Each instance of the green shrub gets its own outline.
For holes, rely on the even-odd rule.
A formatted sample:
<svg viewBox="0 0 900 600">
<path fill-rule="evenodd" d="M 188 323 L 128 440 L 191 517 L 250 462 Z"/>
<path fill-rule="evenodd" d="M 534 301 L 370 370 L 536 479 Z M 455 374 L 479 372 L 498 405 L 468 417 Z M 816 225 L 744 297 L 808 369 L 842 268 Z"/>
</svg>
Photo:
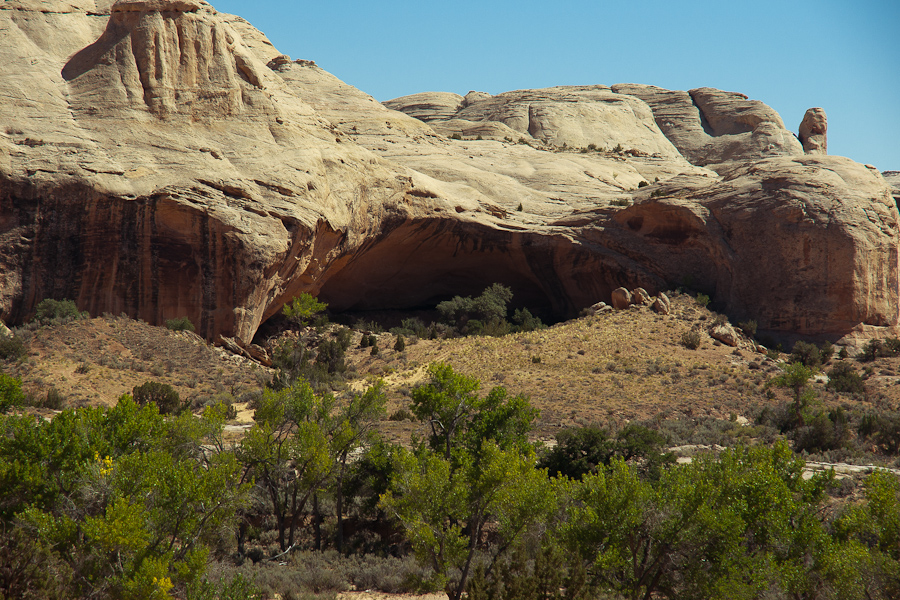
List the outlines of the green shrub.
<svg viewBox="0 0 900 600">
<path fill-rule="evenodd" d="M 873 339 L 867 342 L 856 356 L 857 360 L 864 362 L 868 362 L 873 361 L 882 355 L 883 347 L 881 340 Z"/>
<path fill-rule="evenodd" d="M 408 409 L 404 408 L 400 408 L 390 415 L 388 418 L 389 421 L 403 421 L 405 420 L 414 421 L 415 417 Z"/>
<path fill-rule="evenodd" d="M 701 293 L 697 293 L 695 300 L 697 304 L 702 307 L 707 307 L 710 302 L 710 298 L 708 295 Z"/>
<path fill-rule="evenodd" d="M 649 182 L 643 180 L 639 182 L 638 187 L 638 188 L 642 188 L 648 186 L 649 186 Z"/>
<path fill-rule="evenodd" d="M 832 369 L 827 374 L 829 379 L 826 388 L 837 392 L 857 394 L 861 395 L 865 393 L 865 389 L 863 379 L 860 374 L 856 372 L 852 365 L 847 362 L 841 361 L 836 363 Z"/>
<path fill-rule="evenodd" d="M 31 526 L 27 526 L 20 519 L 12 522 L 0 522 L 0 591 L 0 598 L 44 599 L 60 599 L 72 597 L 72 590 L 69 585 L 73 577 L 72 570 L 47 543 L 36 536 Z"/>
<path fill-rule="evenodd" d="M 65 299 L 59 301 L 51 299 L 45 299 L 36 305 L 35 319 L 34 320 L 42 324 L 47 324 L 52 322 L 79 319 L 87 315 L 78 311 L 77 307 L 73 301 Z"/>
<path fill-rule="evenodd" d="M 377 322 L 373 320 L 356 319 L 353 324 L 353 328 L 359 331 L 378 334 L 384 332 L 384 328 Z"/>
<path fill-rule="evenodd" d="M 55 387 L 51 386 L 48 390 L 45 398 L 42 403 L 42 407 L 54 410 L 61 410 L 65 405 L 67 401 L 67 397 Z"/>
<path fill-rule="evenodd" d="M 22 405 L 25 401 L 25 397 L 21 389 L 21 381 L 13 377 L 0 373 L 0 414 L 7 412 L 13 407 Z"/>
<path fill-rule="evenodd" d="M 320 366 L 329 374 L 343 373 L 346 369 L 345 356 L 345 349 L 339 340 L 323 339 L 318 345 L 315 363 Z"/>
<path fill-rule="evenodd" d="M 179 318 L 171 319 L 165 321 L 166 326 L 169 330 L 176 331 L 186 331 L 195 332 L 195 327 L 187 316 L 184 316 Z"/>
<path fill-rule="evenodd" d="M 872 339 L 863 346 L 862 350 L 856 357 L 859 361 L 869 362 L 881 357 L 892 357 L 900 355 L 900 339 L 896 338 L 889 338 L 885 340 Z"/>
<path fill-rule="evenodd" d="M 476 334 L 484 332 L 500 335 L 508 332 L 509 328 L 506 322 L 507 306 L 514 294 L 511 289 L 499 283 L 495 283 L 485 289 L 481 295 L 475 298 L 458 296 L 440 303 L 436 307 L 442 321 L 455 327 L 460 334 Z"/>
<path fill-rule="evenodd" d="M 547 469 L 550 476 L 564 475 L 579 480 L 589 473 L 596 473 L 602 466 L 608 466 L 614 457 L 639 464 L 639 472 L 653 479 L 658 478 L 662 465 L 674 463 L 674 456 L 664 450 L 667 440 L 666 436 L 643 425 L 631 423 L 614 435 L 605 428 L 595 425 L 563 430 L 556 434 L 557 445 L 546 451 L 541 458 L 538 467 Z"/>
<path fill-rule="evenodd" d="M 393 348 L 395 351 L 400 352 L 404 351 L 406 346 L 403 336 L 398 334 Z"/>
<path fill-rule="evenodd" d="M 896 356 L 900 355 L 900 339 L 895 337 L 891 338 L 887 338 L 884 342 L 885 356 Z"/>
<path fill-rule="evenodd" d="M 615 198 L 610 201 L 610 205 L 613 206 L 626 207 L 630 205 L 630 201 L 626 198 Z"/>
<path fill-rule="evenodd" d="M 802 341 L 797 341 L 794 345 L 788 361 L 792 363 L 798 362 L 806 366 L 816 368 L 822 364 L 822 356 L 819 348 L 813 344 Z"/>
<path fill-rule="evenodd" d="M 512 321 L 515 325 L 513 329 L 516 332 L 527 332 L 545 328 L 546 327 L 538 317 L 533 315 L 526 307 L 521 309 L 516 309 L 513 314 Z"/>
<path fill-rule="evenodd" d="M 701 344 L 701 336 L 699 331 L 695 330 L 691 330 L 683 333 L 681 340 L 682 345 L 688 349 L 695 350 L 699 348 Z"/>
<path fill-rule="evenodd" d="M 819 348 L 822 365 L 828 363 L 833 357 L 835 352 L 834 347 L 830 342 L 826 340 L 820 344 Z"/>
<path fill-rule="evenodd" d="M 752 338 L 756 335 L 757 327 L 757 322 L 751 319 L 751 320 L 739 322 L 738 327 L 748 338 Z"/>
<path fill-rule="evenodd" d="M 874 443 L 879 450 L 890 455 L 896 455 L 900 450 L 900 413 L 892 412 L 883 412 L 878 414 L 868 413 L 862 417 L 857 427 L 857 432 L 862 438 Z"/>
<path fill-rule="evenodd" d="M 428 327 L 422 320 L 417 317 L 413 317 L 403 319 L 400 326 L 391 328 L 389 331 L 395 335 L 414 336 L 421 338 L 426 337 L 428 333 Z"/>
<path fill-rule="evenodd" d="M 141 385 L 133 387 L 133 399 L 138 405 L 143 406 L 153 403 L 156 404 L 161 414 L 176 414 L 182 410 L 183 406 L 178 392 L 168 384 L 152 381 L 148 381 Z"/>
<path fill-rule="evenodd" d="M 14 335 L 8 337 L 4 336 L 0 336 L 0 359 L 5 360 L 16 360 L 24 357 L 27 353 L 24 344 L 21 339 Z"/>
<path fill-rule="evenodd" d="M 796 429 L 791 434 L 795 452 L 820 452 L 839 449 L 844 446 L 849 440 L 850 433 L 849 422 L 846 414 L 840 407 L 830 412 L 819 411 L 807 416 L 804 420 L 804 424 Z"/>
</svg>

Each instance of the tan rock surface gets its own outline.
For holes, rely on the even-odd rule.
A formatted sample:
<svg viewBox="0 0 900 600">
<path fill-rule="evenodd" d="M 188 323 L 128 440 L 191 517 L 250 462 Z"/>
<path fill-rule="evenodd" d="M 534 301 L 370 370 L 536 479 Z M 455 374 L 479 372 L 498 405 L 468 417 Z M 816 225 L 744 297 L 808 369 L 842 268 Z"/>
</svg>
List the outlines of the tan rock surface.
<svg viewBox="0 0 900 600">
<path fill-rule="evenodd" d="M 453 118 L 463 105 L 463 97 L 457 94 L 445 92 L 424 92 L 399 98 L 385 102 L 385 106 L 391 109 L 400 111 L 424 122 L 441 121 Z"/>
<path fill-rule="evenodd" d="M 688 91 L 673 91 L 653 86 L 634 84 L 618 84 L 611 87 L 614 92 L 638 97 L 649 105 L 660 128 L 684 156 L 694 164 L 712 166 L 722 163 L 785 155 L 803 155 L 803 148 L 795 136 L 787 130 L 777 112 L 761 102 L 747 99 L 746 95 L 709 88 L 700 88 Z"/>
<path fill-rule="evenodd" d="M 231 338 L 248 343 L 259 325 L 299 291 L 314 292 L 337 309 L 416 306 L 458 294 L 477 294 L 494 281 L 513 286 L 518 301 L 561 318 L 609 297 L 616 287 L 644 287 L 652 296 L 690 276 L 731 312 L 755 317 L 762 328 L 840 335 L 862 322 L 880 328 L 897 322 L 897 212 L 884 179 L 852 161 L 830 157 L 777 158 L 719 167 L 721 174 L 689 164 L 666 137 L 645 100 L 601 86 L 565 87 L 500 94 L 426 95 L 418 105 L 443 117 L 458 102 L 454 118 L 423 121 L 388 108 L 306 60 L 289 61 L 242 18 L 220 14 L 203 2 L 128 1 L 116 5 L 7 2 L 0 8 L 0 182 L 0 318 L 21 321 L 43 297 L 71 298 L 92 314 L 125 312 L 153 323 L 187 314 L 206 339 Z M 704 111 L 724 115 L 717 127 L 753 129 L 714 138 L 737 140 L 731 158 L 751 155 L 747 140 L 781 136 L 782 124 L 759 106 L 708 92 Z M 591 144 L 607 148 L 614 143 L 633 153 L 562 151 Z M 455 120 L 468 139 L 477 130 L 486 140 L 445 138 Z M 528 145 L 503 140 L 514 130 Z"/>
<path fill-rule="evenodd" d="M 761 329 L 792 331 L 806 335 L 847 334 L 860 323 L 883 327 L 897 325 L 898 216 L 896 207 L 879 175 L 847 158 L 826 156 L 777 157 L 736 166 L 712 186 L 698 179 L 680 178 L 661 187 L 664 196 L 653 198 L 647 188 L 636 196 L 636 203 L 612 217 L 623 228 L 617 234 L 607 225 L 595 239 L 619 238 L 619 245 L 644 248 L 641 264 L 668 282 L 651 286 L 662 290 L 688 278 L 717 301 L 724 304 L 733 318 L 755 318 Z"/>
<path fill-rule="evenodd" d="M 609 150 L 619 146 L 624 150 L 634 150 L 641 154 L 681 160 L 680 154 L 665 137 L 655 124 L 652 113 L 646 103 L 636 98 L 614 93 L 606 86 L 564 86 L 534 90 L 521 90 L 490 96 L 484 94 L 470 93 L 458 111 L 451 115 L 437 110 L 430 112 L 422 119 L 441 129 L 442 133 L 467 135 L 478 124 L 501 124 L 507 127 L 494 133 L 485 133 L 502 140 L 501 134 L 514 142 L 521 138 L 539 142 L 555 148 L 586 148 L 590 145 Z M 422 113 L 423 95 L 418 94 L 385 102 L 388 107 L 416 117 Z M 507 137 L 506 128 L 515 133 Z"/>
<path fill-rule="evenodd" d="M 799 128 L 799 139 L 806 154 L 827 154 L 827 118 L 824 109 L 820 108 L 810 108 L 806 112 Z"/>
<path fill-rule="evenodd" d="M 614 309 L 619 310 L 627 309 L 632 304 L 632 294 L 625 287 L 619 287 L 612 291 L 611 298 L 612 305 Z"/>
<path fill-rule="evenodd" d="M 899 207 L 900 205 L 900 171 L 884 171 L 882 174 L 888 185 L 891 186 L 892 194 Z"/>
</svg>

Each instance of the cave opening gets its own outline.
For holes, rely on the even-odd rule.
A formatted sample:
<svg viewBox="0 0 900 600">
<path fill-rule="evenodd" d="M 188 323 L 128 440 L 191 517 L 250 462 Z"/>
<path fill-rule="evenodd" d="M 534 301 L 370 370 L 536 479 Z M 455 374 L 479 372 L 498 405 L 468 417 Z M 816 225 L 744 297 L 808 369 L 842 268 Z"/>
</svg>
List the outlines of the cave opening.
<svg viewBox="0 0 900 600">
<path fill-rule="evenodd" d="M 609 300 L 612 289 L 633 283 L 623 271 L 616 256 L 567 237 L 520 231 L 499 230 L 474 223 L 428 221 L 404 222 L 350 254 L 337 258 L 322 271 L 316 297 L 327 304 L 333 320 L 351 325 L 357 320 L 382 321 L 389 327 L 398 325 L 402 319 L 416 316 L 427 323 L 438 321 L 437 304 L 455 297 L 478 297 L 492 284 L 499 283 L 511 289 L 513 296 L 508 305 L 508 320 L 516 309 L 526 308 L 546 324 L 553 324 L 577 316 L 580 310 L 601 300 Z M 260 329 L 264 333 L 268 326 L 265 322 Z"/>
</svg>

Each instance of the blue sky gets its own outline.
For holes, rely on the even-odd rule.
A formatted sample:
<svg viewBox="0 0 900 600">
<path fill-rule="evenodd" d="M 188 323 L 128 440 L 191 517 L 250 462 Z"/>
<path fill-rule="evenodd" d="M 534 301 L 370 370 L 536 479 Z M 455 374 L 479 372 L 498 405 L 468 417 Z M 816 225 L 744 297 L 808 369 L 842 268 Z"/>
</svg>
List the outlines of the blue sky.
<svg viewBox="0 0 900 600">
<path fill-rule="evenodd" d="M 280 51 L 295 58 L 310 59 L 341 79 L 382 101 L 420 91 L 448 91 L 464 94 L 472 89 L 496 94 L 508 90 L 576 84 L 642 83 L 683 90 L 706 86 L 741 92 L 778 110 L 788 128 L 796 132 L 807 107 L 822 106 L 828 115 L 828 151 L 886 170 L 900 170 L 900 0 L 758 0 L 754 3 L 699 0 L 560 0 L 556 2 L 464 0 L 454 2 L 402 1 L 358 2 L 342 1 L 212 0 L 216 9 L 242 16 L 267 35 Z"/>
</svg>

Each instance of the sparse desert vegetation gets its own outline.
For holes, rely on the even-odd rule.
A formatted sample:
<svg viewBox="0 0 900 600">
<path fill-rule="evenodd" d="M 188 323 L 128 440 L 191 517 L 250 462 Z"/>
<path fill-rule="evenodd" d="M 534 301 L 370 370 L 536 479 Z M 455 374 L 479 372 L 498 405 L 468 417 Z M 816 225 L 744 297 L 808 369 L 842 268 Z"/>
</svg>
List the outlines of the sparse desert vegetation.
<svg viewBox="0 0 900 600">
<path fill-rule="evenodd" d="M 710 598 L 792 598 L 796 590 L 822 598 L 890 598 L 898 591 L 889 517 L 900 509 L 900 486 L 891 472 L 849 475 L 804 471 L 805 460 L 897 467 L 900 442 L 898 359 L 891 340 L 873 343 L 857 358 L 836 358 L 832 346 L 797 343 L 789 354 L 759 347 L 747 337 L 737 349 L 708 337 L 708 328 L 728 322 L 688 295 L 672 293 L 672 311 L 664 316 L 639 306 L 546 326 L 508 313 L 504 290 L 495 287 L 479 298 L 458 298 L 435 312 L 436 321 L 409 316 L 394 327 L 368 319 L 349 326 L 328 323 L 318 306 L 263 342 L 270 351 L 270 366 L 209 346 L 186 327 L 155 327 L 123 317 L 51 317 L 18 329 L 6 341 L 0 377 L 0 515 L 4 534 L 0 562 L 21 575 L 0 578 L 0 591 L 12 597 L 166 598 L 331 598 L 351 590 L 373 589 L 388 593 L 446 591 L 451 598 L 531 598 L 535 589 L 548 598 L 690 597 L 699 588 Z M 634 564 L 626 549 L 638 548 L 648 559 Z M 765 488 L 773 502 L 748 501 Z M 700 555 L 717 569 L 694 568 Z M 855 560 L 855 569 L 831 568 Z"/>
</svg>

